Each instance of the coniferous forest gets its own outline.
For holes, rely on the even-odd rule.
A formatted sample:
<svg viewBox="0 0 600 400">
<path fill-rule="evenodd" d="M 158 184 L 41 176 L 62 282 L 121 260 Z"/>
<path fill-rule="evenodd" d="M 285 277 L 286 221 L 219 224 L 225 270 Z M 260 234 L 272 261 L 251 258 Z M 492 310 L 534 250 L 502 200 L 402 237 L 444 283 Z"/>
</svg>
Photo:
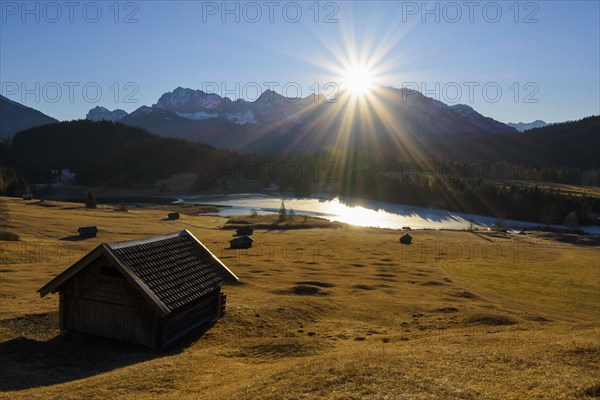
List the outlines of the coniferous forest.
<svg viewBox="0 0 600 400">
<path fill-rule="evenodd" d="M 342 158 L 333 151 L 325 149 L 309 154 L 298 152 L 273 155 L 241 154 L 186 140 L 162 137 L 134 127 L 106 121 L 96 122 L 85 120 L 55 123 L 20 132 L 0 145 L 3 166 L 0 170 L 0 193 L 17 196 L 30 191 L 30 183 L 45 184 L 54 182 L 60 170 L 68 168 L 76 177 L 73 183 L 89 187 L 99 185 L 128 189 L 150 188 L 156 180 L 181 172 L 197 174 L 196 183 L 189 188 L 193 192 L 212 191 L 235 192 L 238 183 L 255 181 L 261 188 L 276 184 L 280 190 L 303 195 L 323 193 L 494 216 L 500 219 L 513 219 L 539 222 L 543 224 L 562 224 L 568 218 L 580 225 L 597 224 L 600 210 L 600 199 L 583 192 L 560 190 L 557 184 L 600 186 L 600 168 L 596 165 L 586 165 L 584 160 L 566 160 L 564 165 L 554 164 L 570 131 L 586 136 L 592 143 L 598 140 L 597 128 L 600 118 L 592 117 L 572 123 L 559 124 L 533 130 L 520 135 L 549 135 L 557 144 L 551 148 L 545 147 L 549 162 L 521 164 L 504 161 L 469 161 L 441 159 L 410 159 L 378 154 L 378 150 L 357 144 L 349 149 Z M 500 142 L 503 138 L 497 135 L 486 140 Z M 512 134 L 505 141 L 515 140 Z"/>
</svg>

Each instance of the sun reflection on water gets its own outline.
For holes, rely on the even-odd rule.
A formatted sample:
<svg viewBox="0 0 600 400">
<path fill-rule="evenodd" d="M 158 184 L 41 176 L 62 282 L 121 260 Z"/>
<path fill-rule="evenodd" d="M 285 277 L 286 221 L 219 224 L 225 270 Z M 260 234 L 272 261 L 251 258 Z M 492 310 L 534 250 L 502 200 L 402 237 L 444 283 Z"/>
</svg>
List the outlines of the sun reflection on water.
<svg viewBox="0 0 600 400">
<path fill-rule="evenodd" d="M 395 229 L 406 227 L 413 229 L 453 229 L 458 230 L 469 229 L 473 220 L 473 228 L 484 229 L 499 225 L 515 228 L 533 227 L 539 225 L 532 222 L 506 220 L 502 221 L 490 216 L 472 215 L 436 209 L 421 208 L 413 206 L 348 198 L 338 198 L 306 197 L 302 198 L 270 196 L 272 195 L 246 194 L 211 196 L 202 195 L 190 196 L 183 196 L 179 202 L 187 204 L 211 204 L 224 207 L 218 214 L 223 216 L 248 215 L 254 210 L 261 214 L 276 214 L 283 200 L 288 210 L 294 210 L 295 215 L 306 215 L 319 217 L 356 226 Z M 600 233 L 600 226 L 585 227 L 587 232 L 595 234 Z"/>
<path fill-rule="evenodd" d="M 391 227 L 390 220 L 394 215 L 382 209 L 369 209 L 358 205 L 356 206 L 351 206 L 340 202 L 338 197 L 327 202 L 322 212 L 333 215 L 329 219 L 335 221 L 365 227 Z"/>
</svg>

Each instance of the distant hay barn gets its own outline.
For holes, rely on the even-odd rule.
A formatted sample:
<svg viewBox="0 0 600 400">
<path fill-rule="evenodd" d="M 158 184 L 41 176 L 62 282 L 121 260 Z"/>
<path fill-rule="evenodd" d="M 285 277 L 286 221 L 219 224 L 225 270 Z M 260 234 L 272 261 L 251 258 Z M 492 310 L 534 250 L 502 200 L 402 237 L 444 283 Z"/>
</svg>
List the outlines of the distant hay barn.
<svg viewBox="0 0 600 400">
<path fill-rule="evenodd" d="M 244 235 L 248 236 L 253 234 L 254 229 L 251 226 L 247 225 L 248 226 L 244 226 L 237 228 L 236 233 L 236 235 L 240 236 L 244 236 Z"/>
<path fill-rule="evenodd" d="M 221 291 L 222 285 L 235 282 L 239 279 L 215 256 L 187 230 L 175 233 L 120 243 L 102 244 L 48 283 L 38 291 L 42 298 L 49 293 L 59 293 L 59 323 L 61 331 L 76 331 L 159 349 L 200 328 L 206 327 L 218 320 L 225 312 L 226 296 Z"/>
<path fill-rule="evenodd" d="M 94 237 L 98 234 L 98 230 L 96 226 L 84 226 L 78 228 L 79 237 L 83 237 L 85 238 L 90 237 Z"/>
<path fill-rule="evenodd" d="M 170 212 L 172 213 L 168 213 L 168 219 L 171 220 L 176 220 L 180 218 L 180 216 L 179 212 Z"/>
<path fill-rule="evenodd" d="M 22 200 L 33 200 L 33 194 L 29 193 L 27 194 L 23 194 L 22 196 Z"/>
<path fill-rule="evenodd" d="M 399 239 L 400 243 L 405 244 L 411 244 L 412 240 L 412 236 L 407 233 L 406 234 L 405 234 Z"/>
<path fill-rule="evenodd" d="M 230 241 L 230 247 L 236 249 L 244 249 L 251 248 L 254 240 L 250 237 L 245 235 L 243 236 L 236 237 L 231 240 Z"/>
</svg>

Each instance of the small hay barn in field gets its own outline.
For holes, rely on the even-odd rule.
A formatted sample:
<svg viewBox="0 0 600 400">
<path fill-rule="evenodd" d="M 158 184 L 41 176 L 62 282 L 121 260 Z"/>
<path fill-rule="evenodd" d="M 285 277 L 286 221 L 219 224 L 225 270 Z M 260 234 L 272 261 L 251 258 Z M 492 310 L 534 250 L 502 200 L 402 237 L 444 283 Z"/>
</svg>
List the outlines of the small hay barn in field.
<svg viewBox="0 0 600 400">
<path fill-rule="evenodd" d="M 400 243 L 405 244 L 411 244 L 412 240 L 412 236 L 407 233 L 406 233 L 399 239 Z"/>
<path fill-rule="evenodd" d="M 79 237 L 94 237 L 98 234 L 98 230 L 96 226 L 84 226 L 78 228 Z"/>
<path fill-rule="evenodd" d="M 235 282 L 239 279 L 215 256 L 186 229 L 180 232 L 139 240 L 100 245 L 39 290 L 41 296 L 56 292 L 60 293 L 59 312 L 60 331 L 76 331 L 159 349 L 167 346 L 183 336 L 199 328 L 206 327 L 218 320 L 224 313 L 226 297 L 221 291 L 222 285 Z"/>
<path fill-rule="evenodd" d="M 244 236 L 239 236 L 234 238 L 229 241 L 230 243 L 230 248 L 237 249 L 246 249 L 251 248 L 254 241 L 255 240 L 245 234 Z"/>
</svg>

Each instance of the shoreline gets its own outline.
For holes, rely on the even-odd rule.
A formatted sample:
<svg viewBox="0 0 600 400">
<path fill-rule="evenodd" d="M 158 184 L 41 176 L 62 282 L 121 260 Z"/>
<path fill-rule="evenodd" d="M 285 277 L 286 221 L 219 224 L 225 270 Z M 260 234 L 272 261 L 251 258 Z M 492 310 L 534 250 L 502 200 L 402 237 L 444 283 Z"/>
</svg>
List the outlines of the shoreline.
<svg viewBox="0 0 600 400">
<path fill-rule="evenodd" d="M 255 209 L 265 215 L 276 214 L 277 210 L 272 207 L 248 206 L 221 204 L 210 202 L 195 201 L 176 196 L 145 194 L 147 195 L 96 196 L 97 203 L 111 205 L 128 205 L 143 208 L 157 206 L 191 206 L 213 208 L 213 210 L 201 212 L 201 214 L 213 214 L 225 217 L 238 216 L 246 214 L 219 215 L 223 210 L 241 208 Z M 574 229 L 555 225 L 547 226 L 530 221 L 511 221 L 505 224 L 492 224 L 488 226 L 480 226 L 475 230 L 521 231 L 533 231 L 600 236 L 595 231 L 600 227 L 596 225 L 582 225 Z M 74 203 L 85 203 L 85 196 L 54 196 L 42 196 L 41 200 Z M 291 192 L 268 193 L 268 198 L 290 200 L 297 199 L 322 200 L 318 195 L 314 196 L 296 197 Z M 185 195 L 193 198 L 205 196 L 209 198 L 236 196 L 257 196 L 266 195 L 266 193 L 213 193 L 209 194 L 203 194 Z M 336 220 L 334 214 L 328 215 L 335 218 L 328 218 L 318 211 L 294 209 L 297 215 L 307 215 L 344 223 L 353 226 L 363 226 Z M 389 203 L 390 206 L 407 207 L 420 210 L 424 212 L 430 211 L 453 213 L 452 211 L 414 206 L 402 204 Z M 412 227 L 407 223 L 411 230 L 435 230 L 470 231 L 464 228 L 434 227 Z M 368 207 L 370 200 L 360 199 L 341 199 L 346 201 L 350 207 L 361 206 L 361 202 L 366 202 Z M 365 226 L 373 228 L 399 230 L 405 227 Z M 478 215 L 473 215 L 466 218 L 482 218 L 486 219 L 495 218 L 494 216 Z M 384 211 L 390 214 L 402 215 L 402 214 L 377 207 L 374 211 Z M 383 204 L 382 202 L 373 202 L 375 206 Z M 332 199 L 339 198 L 333 195 Z M 532 226 L 521 226 L 526 224 Z"/>
</svg>

